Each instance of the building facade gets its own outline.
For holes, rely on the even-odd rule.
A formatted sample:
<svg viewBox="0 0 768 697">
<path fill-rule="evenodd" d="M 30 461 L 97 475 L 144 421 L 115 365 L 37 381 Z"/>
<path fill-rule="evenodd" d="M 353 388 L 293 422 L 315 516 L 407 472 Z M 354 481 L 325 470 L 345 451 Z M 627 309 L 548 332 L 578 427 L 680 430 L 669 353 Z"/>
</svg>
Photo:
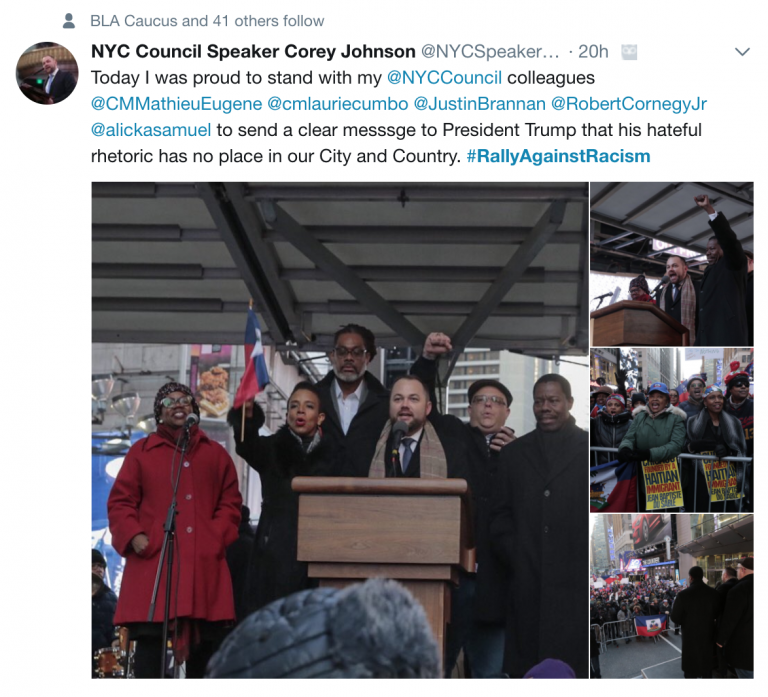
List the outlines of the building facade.
<svg viewBox="0 0 768 697">
<path fill-rule="evenodd" d="M 753 514 L 721 513 L 719 514 L 679 514 L 674 517 L 678 519 L 678 547 L 681 578 L 686 578 L 691 567 L 698 566 L 703 568 L 706 581 L 713 588 L 720 582 L 723 569 L 729 566 L 734 568 L 741 557 L 754 555 L 754 519 Z"/>
</svg>

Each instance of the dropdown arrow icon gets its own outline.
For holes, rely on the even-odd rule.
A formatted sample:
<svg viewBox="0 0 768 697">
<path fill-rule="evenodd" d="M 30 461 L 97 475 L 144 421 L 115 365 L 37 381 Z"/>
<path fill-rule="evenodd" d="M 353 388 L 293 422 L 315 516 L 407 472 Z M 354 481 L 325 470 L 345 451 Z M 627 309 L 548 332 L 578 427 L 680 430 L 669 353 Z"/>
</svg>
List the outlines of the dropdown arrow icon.
<svg viewBox="0 0 768 697">
<path fill-rule="evenodd" d="M 742 51 L 737 48 L 736 47 L 737 52 L 742 56 L 744 56 L 750 49 L 748 48 L 742 52 Z"/>
</svg>

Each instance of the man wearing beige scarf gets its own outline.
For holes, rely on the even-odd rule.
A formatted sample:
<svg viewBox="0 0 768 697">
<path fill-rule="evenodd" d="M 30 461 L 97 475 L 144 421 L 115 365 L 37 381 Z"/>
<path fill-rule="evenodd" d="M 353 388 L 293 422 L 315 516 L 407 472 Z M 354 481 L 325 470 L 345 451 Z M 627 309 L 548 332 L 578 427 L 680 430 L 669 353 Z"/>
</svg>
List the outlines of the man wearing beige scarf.
<svg viewBox="0 0 768 697">
<path fill-rule="evenodd" d="M 452 419 L 433 412 L 428 389 L 421 379 L 413 375 L 406 375 L 396 380 L 391 389 L 389 419 L 382 429 L 369 470 L 369 477 L 375 478 L 394 477 L 419 478 L 463 478 L 468 480 L 466 442 L 461 431 L 452 426 Z M 406 424 L 406 433 L 397 447 L 394 442 L 393 426 L 398 420 Z"/>
<path fill-rule="evenodd" d="M 697 307 L 696 290 L 688 270 L 687 261 L 682 257 L 673 255 L 668 258 L 666 266 L 666 274 L 671 280 L 660 289 L 658 297 L 660 308 L 676 320 L 684 325 L 688 330 L 690 347 L 694 344 L 696 333 L 696 319 Z"/>
</svg>

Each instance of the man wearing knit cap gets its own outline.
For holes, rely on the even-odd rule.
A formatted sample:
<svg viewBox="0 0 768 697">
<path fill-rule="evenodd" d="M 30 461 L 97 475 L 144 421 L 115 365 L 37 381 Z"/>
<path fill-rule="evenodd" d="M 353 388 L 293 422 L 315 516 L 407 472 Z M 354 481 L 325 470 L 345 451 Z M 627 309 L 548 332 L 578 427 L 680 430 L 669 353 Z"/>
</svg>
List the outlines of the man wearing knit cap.
<svg viewBox="0 0 768 697">
<path fill-rule="evenodd" d="M 736 569 L 739 582 L 728 593 L 724 612 L 718 629 L 717 644 L 724 649 L 726 659 L 735 670 L 739 679 L 754 679 L 754 557 L 744 557 L 739 562 Z"/>
<path fill-rule="evenodd" d="M 687 387 L 688 393 L 688 399 L 678 405 L 686 414 L 689 418 L 694 416 L 700 412 L 704 407 L 703 396 L 703 391 L 706 386 L 704 381 L 700 375 L 695 375 L 689 378 Z"/>
</svg>

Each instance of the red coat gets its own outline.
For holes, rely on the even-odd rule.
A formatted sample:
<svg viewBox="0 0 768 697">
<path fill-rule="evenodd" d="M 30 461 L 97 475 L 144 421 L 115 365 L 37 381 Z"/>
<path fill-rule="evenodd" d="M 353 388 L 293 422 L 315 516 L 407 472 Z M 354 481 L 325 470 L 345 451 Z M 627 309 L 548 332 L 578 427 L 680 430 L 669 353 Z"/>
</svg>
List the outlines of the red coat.
<svg viewBox="0 0 768 697">
<path fill-rule="evenodd" d="M 232 585 L 225 555 L 226 546 L 237 540 L 242 502 L 234 464 L 225 449 L 210 439 L 198 427 L 193 427 L 192 443 L 187 453 L 179 482 L 170 617 L 184 617 L 216 621 L 235 619 Z M 113 546 L 126 560 L 114 623 L 146 622 L 163 536 L 163 528 L 172 494 L 171 467 L 175 445 L 155 433 L 133 445 L 126 456 L 108 500 L 108 513 Z M 153 621 L 163 621 L 166 570 L 164 563 Z M 149 545 L 140 557 L 131 548 L 131 541 L 139 532 L 148 535 Z"/>
</svg>

